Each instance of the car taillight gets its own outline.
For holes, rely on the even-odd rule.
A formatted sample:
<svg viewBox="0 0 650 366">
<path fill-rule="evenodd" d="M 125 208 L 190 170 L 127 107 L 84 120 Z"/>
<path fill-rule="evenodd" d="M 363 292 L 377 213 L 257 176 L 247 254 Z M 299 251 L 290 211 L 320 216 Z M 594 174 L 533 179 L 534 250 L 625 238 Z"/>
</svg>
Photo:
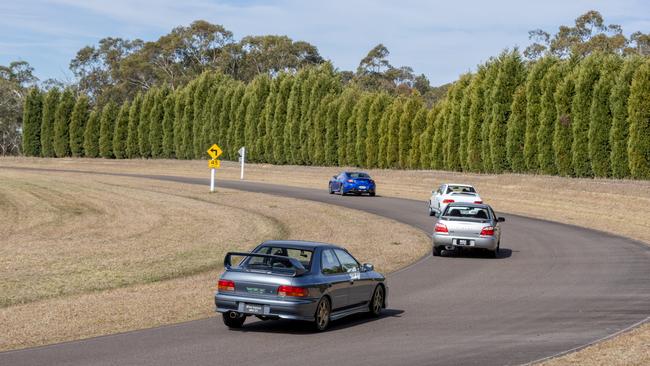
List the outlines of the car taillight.
<svg viewBox="0 0 650 366">
<path fill-rule="evenodd" d="M 446 225 L 445 225 L 441 223 L 436 223 L 434 230 L 435 232 L 440 233 L 448 233 L 448 229 L 447 229 Z"/>
<path fill-rule="evenodd" d="M 483 202 L 479 200 L 480 201 L 474 201 L 475 204 L 482 204 Z"/>
<path fill-rule="evenodd" d="M 218 290 L 221 291 L 234 291 L 235 289 L 235 284 L 233 281 L 229 280 L 219 280 L 218 283 Z"/>
<path fill-rule="evenodd" d="M 481 236 L 493 236 L 494 234 L 494 227 L 490 226 L 486 226 L 488 227 L 483 227 L 480 233 Z"/>
<path fill-rule="evenodd" d="M 443 203 L 447 204 L 449 203 L 453 203 L 456 202 L 452 199 L 445 199 L 444 198 Z"/>
<path fill-rule="evenodd" d="M 354 183 L 354 180 L 352 179 L 348 179 L 347 182 L 350 183 Z"/>
<path fill-rule="evenodd" d="M 277 292 L 278 296 L 304 297 L 307 296 L 308 291 L 307 289 L 302 287 L 286 286 L 279 286 Z"/>
</svg>

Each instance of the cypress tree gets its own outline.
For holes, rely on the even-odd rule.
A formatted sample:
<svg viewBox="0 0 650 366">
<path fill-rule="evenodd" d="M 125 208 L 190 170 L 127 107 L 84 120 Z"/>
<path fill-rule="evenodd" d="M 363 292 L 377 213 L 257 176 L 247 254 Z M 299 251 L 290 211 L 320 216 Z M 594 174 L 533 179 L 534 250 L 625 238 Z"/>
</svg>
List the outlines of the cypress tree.
<svg viewBox="0 0 650 366">
<path fill-rule="evenodd" d="M 46 157 L 55 157 L 54 144 L 54 130 L 56 111 L 61 94 L 57 88 L 52 88 L 46 95 L 44 99 L 43 106 L 41 130 L 41 156 Z"/>
<path fill-rule="evenodd" d="M 379 143 L 378 150 L 377 163 L 378 167 L 383 168 L 387 168 L 388 166 L 387 158 L 388 144 L 388 136 L 389 122 L 391 118 L 396 105 L 396 99 L 392 99 L 387 102 L 388 103 L 379 123 Z"/>
<path fill-rule="evenodd" d="M 628 115 L 630 127 L 628 145 L 628 155 L 631 177 L 637 179 L 650 179 L 650 75 L 650 60 L 646 59 L 644 63 L 640 66 L 633 76 L 628 103 Z"/>
<path fill-rule="evenodd" d="M 611 160 L 612 175 L 616 178 L 623 178 L 630 176 L 628 157 L 628 135 L 629 131 L 628 114 L 628 100 L 633 76 L 637 69 L 643 62 L 643 58 L 638 56 L 628 56 L 618 76 L 610 97 L 610 101 L 612 116 L 612 127 L 610 132 Z"/>
<path fill-rule="evenodd" d="M 367 150 L 365 154 L 366 158 L 364 165 L 370 168 L 378 167 L 379 161 L 378 157 L 379 153 L 380 135 L 380 128 L 382 116 L 385 112 L 390 100 L 387 94 L 381 92 L 372 96 L 371 102 L 368 114 L 367 130 L 365 146 Z"/>
<path fill-rule="evenodd" d="M 174 156 L 178 159 L 182 159 L 184 154 L 183 149 L 183 121 L 186 103 L 188 96 L 186 89 L 182 89 L 177 92 L 177 96 L 175 101 L 174 112 L 173 134 Z"/>
<path fill-rule="evenodd" d="M 89 115 L 89 103 L 88 99 L 85 95 L 81 95 L 77 100 L 72 111 L 69 134 L 70 138 L 69 145 L 72 156 L 77 157 L 83 156 L 84 134 L 85 128 Z"/>
<path fill-rule="evenodd" d="M 324 135 L 320 135 L 318 131 L 325 132 L 317 124 L 322 122 L 319 113 L 325 111 L 320 108 L 320 104 L 324 103 L 324 99 L 330 95 L 335 95 L 339 93 L 339 80 L 334 74 L 335 72 L 332 66 L 328 61 L 320 66 L 315 74 L 315 82 L 309 97 L 310 101 L 307 113 L 307 140 L 306 160 L 308 164 L 314 164 L 317 159 L 317 155 L 321 155 L 322 144 L 325 143 L 323 139 Z M 353 130 L 356 130 L 356 124 L 353 120 Z M 355 149 L 355 144 L 353 143 L 352 148 Z M 327 99 L 331 102 L 331 97 Z"/>
<path fill-rule="evenodd" d="M 288 118 L 287 111 L 290 95 L 294 82 L 293 76 L 288 76 L 284 78 L 280 84 L 279 92 L 276 101 L 273 125 L 272 124 L 273 155 L 273 159 L 276 164 L 285 164 L 287 161 L 286 157 L 287 149 L 284 136 Z"/>
<path fill-rule="evenodd" d="M 314 122 L 313 155 L 311 159 L 311 165 L 326 165 L 326 140 L 329 124 L 330 124 L 328 120 L 330 107 L 336 101 L 335 94 L 328 94 L 319 103 L 314 116 Z"/>
<path fill-rule="evenodd" d="M 602 61 L 601 55 L 597 54 L 593 54 L 586 57 L 580 64 L 575 84 L 575 96 L 572 102 L 572 114 L 573 136 L 572 153 L 573 151 L 572 163 L 575 174 L 580 177 L 589 177 L 593 175 L 588 148 L 588 133 L 590 122 L 590 111 L 593 94 L 593 89 L 600 75 L 600 65 Z"/>
<path fill-rule="evenodd" d="M 471 80 L 470 74 L 463 74 L 455 84 L 450 95 L 450 104 L 445 128 L 446 130 L 446 137 L 444 145 L 445 168 L 449 170 L 457 171 L 461 169 L 460 154 L 459 156 L 460 147 L 461 113 L 462 101 L 464 93 Z"/>
<path fill-rule="evenodd" d="M 130 106 L 128 101 L 123 103 L 119 110 L 115 124 L 115 129 L 113 135 L 113 153 L 116 159 L 122 159 L 127 157 L 126 152 L 126 144 L 128 136 L 128 131 L 130 112 Z"/>
<path fill-rule="evenodd" d="M 565 62 L 556 62 L 548 69 L 541 82 L 542 94 L 540 108 L 539 127 L 537 131 L 537 149 L 538 165 L 541 173 L 546 174 L 556 174 L 556 167 L 553 146 L 553 139 L 557 114 L 554 96 L 558 86 L 568 71 L 568 64 Z"/>
<path fill-rule="evenodd" d="M 100 115 L 97 111 L 93 110 L 90 114 L 84 132 L 84 153 L 85 157 L 93 158 L 97 158 L 99 155 L 99 145 L 100 125 L 99 121 Z"/>
<path fill-rule="evenodd" d="M 573 170 L 572 161 L 573 121 L 572 102 L 575 95 L 575 75 L 578 70 L 574 70 L 574 72 L 569 73 L 559 85 L 554 95 L 557 116 L 555 120 L 553 143 L 555 162 L 558 174 L 565 176 L 573 176 Z"/>
<path fill-rule="evenodd" d="M 70 156 L 70 137 L 69 130 L 73 108 L 74 108 L 75 100 L 73 92 L 71 89 L 66 89 L 62 95 L 56 110 L 54 130 L 54 150 L 57 157 L 63 157 Z"/>
<path fill-rule="evenodd" d="M 462 94 L 460 105 L 459 140 L 459 149 L 458 154 L 460 167 L 462 171 L 469 171 L 468 160 L 468 142 L 470 118 L 473 90 L 477 85 L 476 81 L 478 78 L 474 76 L 470 76 L 471 78 L 468 85 L 464 90 Z"/>
<path fill-rule="evenodd" d="M 344 166 L 352 163 L 348 161 L 347 148 L 351 140 L 350 136 L 351 132 L 348 128 L 348 121 L 352 115 L 356 101 L 358 97 L 358 93 L 356 89 L 352 88 L 349 88 L 343 92 L 337 118 L 338 132 L 339 139 L 338 146 L 338 166 Z"/>
<path fill-rule="evenodd" d="M 227 132 L 227 127 L 222 125 L 221 123 L 223 100 L 230 86 L 230 80 L 227 80 L 219 86 L 209 101 L 210 106 L 209 121 L 208 125 L 210 130 L 206 132 L 207 138 L 204 144 L 210 146 L 214 143 L 219 144 L 223 137 Z"/>
<path fill-rule="evenodd" d="M 526 82 L 526 115 L 525 132 L 524 155 L 526 168 L 530 171 L 536 172 L 539 168 L 538 145 L 538 141 L 537 137 L 540 124 L 541 116 L 542 81 L 549 69 L 557 60 L 553 57 L 543 57 L 535 62 L 528 75 Z"/>
<path fill-rule="evenodd" d="M 161 157 L 166 158 L 172 158 L 175 156 L 174 133 L 174 127 L 175 117 L 176 93 L 172 92 L 165 97 L 163 105 L 164 113 L 162 126 L 163 130 L 162 147 L 162 153 Z"/>
<path fill-rule="evenodd" d="M 240 102 L 235 111 L 234 118 L 235 122 L 234 129 L 234 136 L 231 152 L 232 156 L 236 156 L 239 149 L 244 145 L 249 152 L 251 147 L 246 145 L 245 124 L 246 112 L 253 96 L 253 83 L 246 85 L 244 93 L 240 100 Z"/>
<path fill-rule="evenodd" d="M 194 115 L 195 109 L 194 107 L 196 92 L 198 85 L 198 79 L 186 86 L 186 96 L 183 113 L 183 116 L 181 120 L 181 129 L 180 133 L 182 138 L 181 155 L 181 159 L 192 159 L 194 155 L 194 140 L 193 127 L 195 119 Z"/>
<path fill-rule="evenodd" d="M 257 123 L 257 132 L 258 138 L 256 144 L 256 149 L 262 162 L 274 162 L 273 153 L 274 142 L 273 141 L 273 126 L 275 122 L 274 116 L 279 97 L 279 90 L 283 78 L 285 78 L 285 74 L 281 74 L 271 81 L 269 92 L 261 113 L 261 123 Z"/>
<path fill-rule="evenodd" d="M 262 161 L 263 156 L 261 156 L 258 144 L 258 140 L 263 137 L 258 134 L 258 125 L 264 124 L 262 112 L 268 97 L 270 89 L 270 81 L 268 75 L 264 74 L 260 74 L 253 80 L 249 86 L 250 91 L 249 98 L 250 98 L 245 110 L 243 117 L 244 133 L 244 140 L 243 145 L 247 147 L 247 153 L 252 161 Z M 266 127 L 264 125 L 264 132 Z"/>
<path fill-rule="evenodd" d="M 610 160 L 611 150 L 609 142 L 609 136 L 612 123 L 612 115 L 611 106 L 609 102 L 611 92 L 616 81 L 616 77 L 620 69 L 622 61 L 620 57 L 616 55 L 608 55 L 603 58 L 600 73 L 600 77 L 594 87 L 592 101 L 590 109 L 590 123 L 588 133 L 588 144 L 589 154 L 594 175 L 600 177 L 607 177 L 611 175 L 611 171 Z"/>
<path fill-rule="evenodd" d="M 426 126 L 426 122 L 427 114 L 428 110 L 421 105 L 416 114 L 412 124 L 412 132 L 411 147 L 407 164 L 407 167 L 411 169 L 416 169 L 420 168 L 420 159 L 421 149 L 420 144 L 422 135 Z"/>
<path fill-rule="evenodd" d="M 411 146 L 414 134 L 413 123 L 417 114 L 417 113 L 422 106 L 422 102 L 419 93 L 416 92 L 408 98 L 404 105 L 403 111 L 398 122 L 398 156 L 397 163 L 400 168 L 403 169 L 407 168 L 409 164 L 409 158 L 411 150 Z"/>
<path fill-rule="evenodd" d="M 100 122 L 99 147 L 99 153 L 102 158 L 114 158 L 113 147 L 113 136 L 115 128 L 115 122 L 117 117 L 118 109 L 115 103 L 111 101 L 105 105 L 102 111 Z"/>
<path fill-rule="evenodd" d="M 438 114 L 440 105 L 438 103 L 431 108 L 428 112 L 426 118 L 426 127 L 424 131 L 420 137 L 420 161 L 419 166 L 424 169 L 431 168 L 432 164 L 432 143 L 435 133 L 435 123 L 437 115 Z"/>
<path fill-rule="evenodd" d="M 228 115 L 229 121 L 229 129 L 228 142 L 230 146 L 230 150 L 228 153 L 230 157 L 234 158 L 238 156 L 237 151 L 242 147 L 241 142 L 243 139 L 238 140 L 238 133 L 243 130 L 242 126 L 238 120 L 238 110 L 244 98 L 246 90 L 245 86 L 239 83 L 231 97 L 231 102 Z"/>
<path fill-rule="evenodd" d="M 140 112 L 138 124 L 138 145 L 140 157 L 145 158 L 151 157 L 151 146 L 149 136 L 151 122 L 149 117 L 155 101 L 155 95 L 157 91 L 155 89 L 151 89 L 144 95 L 142 104 L 140 108 Z"/>
<path fill-rule="evenodd" d="M 431 145 L 431 150 L 430 154 L 431 158 L 430 168 L 436 170 L 445 169 L 445 163 L 443 151 L 444 151 L 444 144 L 446 132 L 446 124 L 445 120 L 447 117 L 449 109 L 449 99 L 445 98 L 440 104 L 440 108 L 434 121 L 433 128 L 434 135 Z"/>
<path fill-rule="evenodd" d="M 42 119 L 43 97 L 40 91 L 36 88 L 32 88 L 25 98 L 23 113 L 22 142 L 22 151 L 25 156 L 40 156 L 40 147 L 41 143 L 40 138 Z"/>
<path fill-rule="evenodd" d="M 501 55 L 502 60 L 491 97 L 492 107 L 492 119 L 490 127 L 489 143 L 492 161 L 492 170 L 498 173 L 510 168 L 508 163 L 506 147 L 504 142 L 507 136 L 507 122 L 511 113 L 512 102 L 514 93 L 517 87 L 522 84 L 525 79 L 525 72 L 524 65 L 518 50 Z"/>
<path fill-rule="evenodd" d="M 369 113 L 371 104 L 373 100 L 373 94 L 365 93 L 357 105 L 358 109 L 356 116 L 355 128 L 356 132 L 355 147 L 355 165 L 362 167 L 366 165 L 367 140 L 368 132 Z"/>
<path fill-rule="evenodd" d="M 388 122 L 386 157 L 386 167 L 394 168 L 399 166 L 400 151 L 399 148 L 399 135 L 401 118 L 404 111 L 404 104 L 403 98 L 399 97 L 394 100 L 391 116 Z"/>
<path fill-rule="evenodd" d="M 204 72 L 196 81 L 196 85 L 193 96 L 193 110 L 192 115 L 193 119 L 191 123 L 192 128 L 191 133 L 192 136 L 191 141 L 191 149 L 188 158 L 191 159 L 198 159 L 205 156 L 206 152 L 203 146 L 202 131 L 203 133 L 203 115 L 204 105 L 208 102 L 210 91 L 214 77 L 214 75 L 209 72 Z"/>
<path fill-rule="evenodd" d="M 527 130 L 526 124 L 527 94 L 527 87 L 524 85 L 520 85 L 515 92 L 511 109 L 512 110 L 507 123 L 507 129 L 506 146 L 508 162 L 513 172 L 522 172 L 526 168 L 524 152 L 524 142 Z"/>
<path fill-rule="evenodd" d="M 473 79 L 472 84 L 470 98 L 471 100 L 469 114 L 467 136 L 467 160 L 466 165 L 469 171 L 478 172 L 482 171 L 483 166 L 482 159 L 482 131 L 484 110 L 486 103 L 486 95 L 485 91 L 487 87 L 485 80 L 487 69 L 486 65 L 481 65 Z"/>
<path fill-rule="evenodd" d="M 300 103 L 302 84 L 306 76 L 306 70 L 303 69 L 295 76 L 289 96 L 287 106 L 287 114 L 284 135 L 283 133 L 284 142 L 285 156 L 283 160 L 290 164 L 295 163 L 295 158 L 297 154 L 298 143 L 295 141 L 299 138 L 300 118 L 301 108 Z"/>
<path fill-rule="evenodd" d="M 165 100 L 170 91 L 166 87 L 156 91 L 153 97 L 152 109 L 151 110 L 148 117 L 150 122 L 149 125 L 149 137 L 148 135 L 150 149 L 152 158 L 158 158 L 162 156 L 163 152 L 163 132 L 164 106 Z"/>
<path fill-rule="evenodd" d="M 130 106 L 129 113 L 129 118 L 127 130 L 127 135 L 125 151 L 126 157 L 130 159 L 138 157 L 140 152 L 139 148 L 138 139 L 138 128 L 140 121 L 140 114 L 143 98 L 140 92 L 136 94 L 136 95 L 133 101 Z"/>
<path fill-rule="evenodd" d="M 494 172 L 490 143 L 490 133 L 492 122 L 492 115 L 494 103 L 493 98 L 495 86 L 494 86 L 500 67 L 501 59 L 497 59 L 489 63 L 488 66 L 484 82 L 484 97 L 485 103 L 483 109 L 481 127 L 480 134 L 481 132 L 481 152 L 482 172 Z"/>
<path fill-rule="evenodd" d="M 336 99 L 333 99 L 328 106 L 326 120 L 326 134 L 324 163 L 328 166 L 336 165 L 338 162 L 338 113 L 341 101 L 340 96 L 337 96 Z"/>
</svg>

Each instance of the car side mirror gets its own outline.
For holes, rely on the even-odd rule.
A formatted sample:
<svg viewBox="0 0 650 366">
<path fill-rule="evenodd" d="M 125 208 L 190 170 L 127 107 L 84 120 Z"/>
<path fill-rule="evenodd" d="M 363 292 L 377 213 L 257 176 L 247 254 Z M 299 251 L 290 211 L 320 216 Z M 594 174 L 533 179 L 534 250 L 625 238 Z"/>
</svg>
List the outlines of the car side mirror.
<svg viewBox="0 0 650 366">
<path fill-rule="evenodd" d="M 504 222 L 506 221 L 505 217 L 498 217 L 497 221 L 500 222 Z"/>
<path fill-rule="evenodd" d="M 332 178 L 337 179 L 337 176 L 332 176 Z"/>
<path fill-rule="evenodd" d="M 368 263 L 364 263 L 362 266 L 362 271 L 365 272 L 373 271 L 374 270 L 374 266 L 372 264 Z"/>
</svg>

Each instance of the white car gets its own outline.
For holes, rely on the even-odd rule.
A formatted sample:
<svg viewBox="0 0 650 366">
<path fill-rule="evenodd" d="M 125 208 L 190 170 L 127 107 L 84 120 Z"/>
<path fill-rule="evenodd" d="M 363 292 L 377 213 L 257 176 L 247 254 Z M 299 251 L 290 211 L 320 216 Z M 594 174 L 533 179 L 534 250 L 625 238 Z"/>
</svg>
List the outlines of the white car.
<svg viewBox="0 0 650 366">
<path fill-rule="evenodd" d="M 465 184 L 455 184 L 450 183 L 441 185 L 437 190 L 432 191 L 432 195 L 428 203 L 429 216 L 433 216 L 443 211 L 449 203 L 455 202 L 468 203 L 474 203 L 479 204 L 483 203 L 481 198 L 473 186 Z"/>
</svg>

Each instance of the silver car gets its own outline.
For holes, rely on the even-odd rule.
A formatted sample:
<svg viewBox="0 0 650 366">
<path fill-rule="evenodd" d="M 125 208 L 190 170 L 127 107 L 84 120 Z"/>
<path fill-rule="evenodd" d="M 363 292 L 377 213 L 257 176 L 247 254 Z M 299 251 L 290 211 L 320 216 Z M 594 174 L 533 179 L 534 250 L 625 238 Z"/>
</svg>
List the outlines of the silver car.
<svg viewBox="0 0 650 366">
<path fill-rule="evenodd" d="M 451 203 L 446 206 L 445 210 L 439 217 L 434 226 L 433 239 L 433 255 L 437 256 L 441 255 L 443 251 L 455 251 L 467 249 L 481 249 L 487 251 L 491 257 L 497 257 L 500 248 L 501 232 L 500 223 L 506 220 L 502 217 L 498 217 L 490 206 L 485 204 L 463 203 Z"/>
<path fill-rule="evenodd" d="M 218 282 L 218 290 L 215 295 L 216 312 L 222 313 L 224 324 L 230 328 L 240 328 L 248 316 L 255 316 L 261 320 L 282 319 L 302 320 L 314 322 L 316 330 L 321 331 L 327 328 L 330 321 L 361 312 L 366 312 L 373 316 L 379 316 L 386 303 L 388 290 L 384 276 L 375 271 L 371 264 L 360 264 L 346 249 L 330 244 L 300 241 L 268 241 L 261 244 L 250 253 L 231 252 L 226 255 L 224 261 L 225 271 Z M 244 257 L 237 265 L 232 265 L 231 260 L 233 256 Z"/>
</svg>

